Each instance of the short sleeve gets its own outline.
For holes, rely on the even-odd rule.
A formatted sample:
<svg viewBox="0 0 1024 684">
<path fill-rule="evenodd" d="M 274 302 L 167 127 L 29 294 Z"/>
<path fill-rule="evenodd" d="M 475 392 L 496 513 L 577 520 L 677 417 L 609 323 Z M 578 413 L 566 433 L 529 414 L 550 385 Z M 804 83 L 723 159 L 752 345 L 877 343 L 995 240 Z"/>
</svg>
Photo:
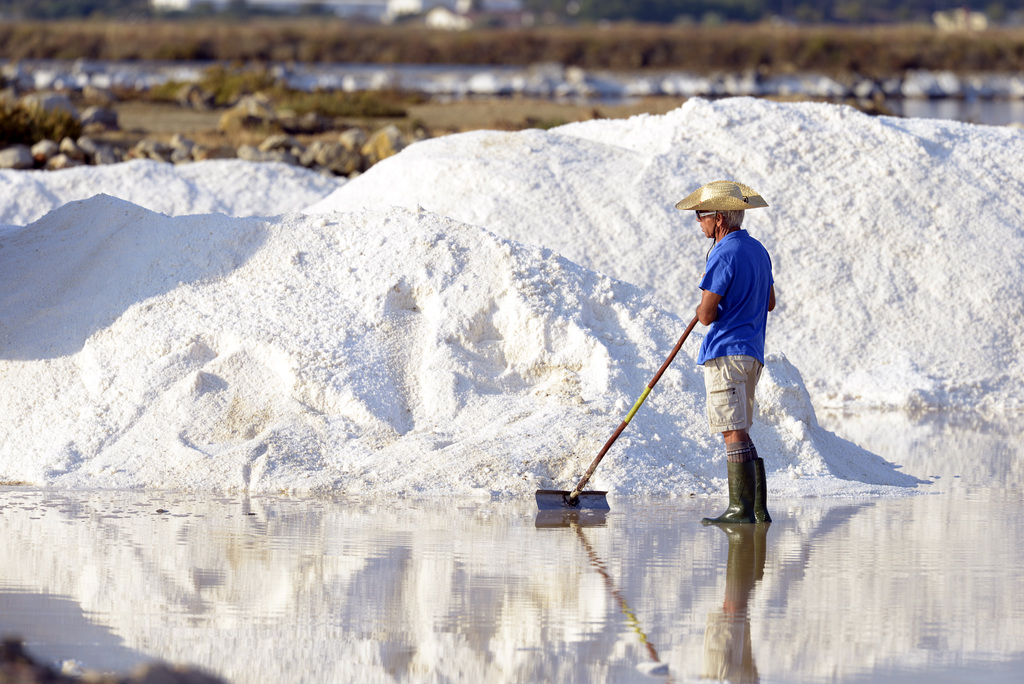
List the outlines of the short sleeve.
<svg viewBox="0 0 1024 684">
<path fill-rule="evenodd" d="M 707 261 L 705 274 L 700 283 L 700 289 L 709 291 L 713 293 L 724 297 L 733 278 L 733 271 L 732 264 L 726 259 L 712 253 L 711 258 Z"/>
</svg>

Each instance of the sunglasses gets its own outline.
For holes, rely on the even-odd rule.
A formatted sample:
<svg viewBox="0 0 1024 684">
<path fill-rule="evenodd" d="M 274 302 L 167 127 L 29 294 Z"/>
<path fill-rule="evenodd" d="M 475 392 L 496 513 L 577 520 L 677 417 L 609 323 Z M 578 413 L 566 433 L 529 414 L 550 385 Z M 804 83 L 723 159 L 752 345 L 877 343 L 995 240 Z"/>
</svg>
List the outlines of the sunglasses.
<svg viewBox="0 0 1024 684">
<path fill-rule="evenodd" d="M 695 211 L 696 220 L 699 221 L 706 217 L 710 216 L 714 216 L 719 212 L 715 211 Z"/>
</svg>

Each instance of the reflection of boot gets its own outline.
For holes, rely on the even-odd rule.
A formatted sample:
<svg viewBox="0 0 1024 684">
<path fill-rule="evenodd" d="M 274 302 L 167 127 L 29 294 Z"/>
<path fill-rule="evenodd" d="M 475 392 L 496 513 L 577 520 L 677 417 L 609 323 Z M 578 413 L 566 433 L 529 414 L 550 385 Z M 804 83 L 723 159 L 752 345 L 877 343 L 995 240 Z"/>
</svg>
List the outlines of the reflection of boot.
<svg viewBox="0 0 1024 684">
<path fill-rule="evenodd" d="M 754 527 L 743 525 L 724 524 L 719 528 L 725 531 L 729 539 L 726 572 L 726 590 L 723 608 L 729 614 L 746 614 L 748 600 L 758 576 L 757 544 L 755 538 L 758 532 L 763 526 Z M 763 558 L 761 558 L 761 566 L 763 575 Z"/>
<path fill-rule="evenodd" d="M 770 523 L 772 520 L 767 509 L 767 489 L 764 462 L 762 458 L 759 457 L 754 459 L 755 469 L 754 510 L 756 522 L 761 523 Z"/>
<path fill-rule="evenodd" d="M 756 584 L 763 576 L 768 525 L 722 524 L 718 527 L 728 535 L 728 558 L 726 568 L 726 588 L 721 611 L 710 612 L 705 633 L 703 674 L 704 678 L 741 683 L 754 683 L 760 680 L 752 649 L 750 619 L 748 604 Z"/>
<path fill-rule="evenodd" d="M 729 506 L 723 514 L 716 518 L 702 518 L 702 524 L 725 523 L 756 523 L 754 512 L 755 484 L 755 461 L 749 461 L 745 463 L 728 463 L 728 474 Z"/>
<path fill-rule="evenodd" d="M 754 578 L 755 582 L 760 582 L 763 578 L 767 547 L 767 533 L 770 525 L 756 525 L 753 536 L 754 545 L 753 562 Z"/>
</svg>

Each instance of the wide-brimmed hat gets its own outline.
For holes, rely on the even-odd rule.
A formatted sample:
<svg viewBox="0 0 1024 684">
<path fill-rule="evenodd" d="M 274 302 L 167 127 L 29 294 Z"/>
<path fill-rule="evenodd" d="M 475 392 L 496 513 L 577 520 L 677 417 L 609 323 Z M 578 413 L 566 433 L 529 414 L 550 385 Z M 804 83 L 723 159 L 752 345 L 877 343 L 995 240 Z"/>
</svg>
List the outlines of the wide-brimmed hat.
<svg viewBox="0 0 1024 684">
<path fill-rule="evenodd" d="M 699 188 L 675 205 L 678 210 L 722 211 L 744 210 L 769 206 L 767 202 L 750 187 L 731 181 L 721 180 L 708 183 Z"/>
</svg>

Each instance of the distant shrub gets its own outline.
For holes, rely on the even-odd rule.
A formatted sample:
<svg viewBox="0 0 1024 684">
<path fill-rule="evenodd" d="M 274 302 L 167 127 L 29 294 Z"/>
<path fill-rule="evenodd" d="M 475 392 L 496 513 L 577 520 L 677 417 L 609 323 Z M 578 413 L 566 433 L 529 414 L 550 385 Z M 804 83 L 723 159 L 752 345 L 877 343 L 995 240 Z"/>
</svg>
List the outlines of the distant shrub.
<svg viewBox="0 0 1024 684">
<path fill-rule="evenodd" d="M 528 128 L 547 130 L 568 124 L 570 122 L 564 119 L 559 118 L 539 119 L 531 117 L 527 117 L 525 123 Z"/>
<path fill-rule="evenodd" d="M 320 91 L 311 93 L 300 91 L 278 92 L 274 98 L 276 105 L 280 108 L 293 110 L 298 114 L 313 112 L 330 117 L 361 118 L 377 118 L 404 117 L 407 113 L 402 103 L 411 100 L 399 94 L 387 91 L 379 92 L 326 92 Z"/>
<path fill-rule="evenodd" d="M 264 68 L 229 68 L 220 65 L 216 65 L 205 70 L 199 84 L 200 88 L 214 96 L 214 103 L 219 106 L 229 105 L 235 102 L 243 95 L 254 94 L 272 89 L 279 84 Z"/>
<path fill-rule="evenodd" d="M 422 96 L 390 90 L 350 92 L 330 91 L 303 91 L 290 88 L 283 82 L 272 77 L 266 70 L 241 66 L 236 67 L 216 65 L 205 70 L 197 86 L 205 93 L 213 97 L 213 105 L 222 107 L 232 105 L 245 95 L 261 93 L 269 97 L 278 110 L 289 110 L 299 115 L 313 112 L 326 117 L 371 118 L 405 117 L 406 113 L 405 105 L 423 100 Z M 181 89 L 187 84 L 176 81 L 171 81 L 151 88 L 146 94 L 147 99 L 157 101 L 173 101 L 178 99 Z"/>
<path fill-rule="evenodd" d="M 72 114 L 63 110 L 47 111 L 37 108 L 26 108 L 19 103 L 12 105 L 4 104 L 0 116 L 0 148 L 17 144 L 31 145 L 43 139 L 59 141 L 66 137 L 78 138 L 81 134 L 81 124 Z"/>
<path fill-rule="evenodd" d="M 944 34 L 927 25 L 797 26 L 763 24 L 689 25 L 591 25 L 471 30 L 464 32 L 435 31 L 413 26 L 368 26 L 326 18 L 264 21 L 152 21 L 139 31 L 139 25 L 125 22 L 0 22 L 0 59 L 204 60 L 256 64 L 275 62 L 506 64 L 515 65 L 554 63 L 591 69 L 680 69 L 707 74 L 723 70 L 757 70 L 762 73 L 790 73 L 793 69 L 884 76 L 907 69 L 1016 72 L 1024 69 L 1024 28 L 1001 28 L 961 34 Z M 269 75 L 255 68 L 244 77 L 227 69 L 216 86 L 219 97 L 225 101 L 242 90 L 264 88 Z"/>
</svg>

